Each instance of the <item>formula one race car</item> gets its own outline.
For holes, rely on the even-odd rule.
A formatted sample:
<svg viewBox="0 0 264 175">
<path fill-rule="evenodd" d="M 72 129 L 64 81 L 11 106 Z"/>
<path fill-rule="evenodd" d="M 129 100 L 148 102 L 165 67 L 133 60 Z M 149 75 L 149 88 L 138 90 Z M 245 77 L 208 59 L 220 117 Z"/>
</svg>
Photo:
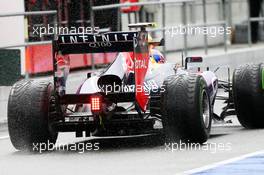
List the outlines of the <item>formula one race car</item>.
<svg viewBox="0 0 264 175">
<path fill-rule="evenodd" d="M 75 132 L 77 137 L 86 136 L 115 136 L 163 133 L 167 142 L 174 142 L 180 139 L 189 142 L 202 143 L 206 142 L 209 136 L 213 117 L 220 118 L 213 113 L 213 106 L 216 98 L 218 86 L 218 80 L 213 72 L 188 69 L 188 63 L 202 62 L 202 57 L 189 57 L 185 59 L 185 66 L 181 67 L 172 63 L 154 62 L 150 61 L 150 45 L 161 45 L 162 42 L 149 41 L 146 28 L 154 25 L 149 23 L 129 25 L 133 28 L 140 28 L 140 31 L 120 32 L 110 32 L 98 35 L 84 34 L 77 34 L 59 35 L 57 39 L 53 41 L 54 82 L 41 82 L 33 80 L 22 80 L 14 85 L 10 94 L 8 106 L 8 122 L 10 138 L 15 148 L 19 150 L 32 149 L 33 143 L 55 143 L 59 132 Z M 67 54 L 92 53 L 100 52 L 119 52 L 115 60 L 104 72 L 96 76 L 89 74 L 87 80 L 81 85 L 76 94 L 65 94 L 66 74 L 60 72 L 59 62 L 67 59 Z"/>
</svg>

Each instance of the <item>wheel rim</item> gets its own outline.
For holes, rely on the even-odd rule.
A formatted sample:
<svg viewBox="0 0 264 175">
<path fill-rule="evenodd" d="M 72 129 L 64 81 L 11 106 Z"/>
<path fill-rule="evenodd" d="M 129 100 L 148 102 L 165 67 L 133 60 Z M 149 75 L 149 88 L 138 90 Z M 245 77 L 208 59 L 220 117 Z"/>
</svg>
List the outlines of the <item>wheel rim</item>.
<svg viewBox="0 0 264 175">
<path fill-rule="evenodd" d="M 206 91 L 203 91 L 202 102 L 202 115 L 204 124 L 206 128 L 209 128 L 210 124 L 210 106 L 208 97 Z"/>
</svg>

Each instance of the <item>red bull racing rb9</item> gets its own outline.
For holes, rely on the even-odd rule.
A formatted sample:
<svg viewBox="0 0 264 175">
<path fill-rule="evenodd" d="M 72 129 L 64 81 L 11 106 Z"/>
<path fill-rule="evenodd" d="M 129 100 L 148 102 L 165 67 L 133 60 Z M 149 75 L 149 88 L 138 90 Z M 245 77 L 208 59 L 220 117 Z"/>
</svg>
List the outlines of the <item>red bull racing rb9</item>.
<svg viewBox="0 0 264 175">
<path fill-rule="evenodd" d="M 189 57 L 185 59 L 185 64 L 181 66 L 166 62 L 166 58 L 154 47 L 163 44 L 163 40 L 159 41 L 152 41 L 146 29 L 154 25 L 149 23 L 133 24 L 129 27 L 140 29 L 127 32 L 111 32 L 100 34 L 72 34 L 58 35 L 53 42 L 53 82 L 32 80 L 21 80 L 12 87 L 9 98 L 8 109 L 8 123 L 10 138 L 14 147 L 19 150 L 31 150 L 34 143 L 56 143 L 58 132 L 76 132 L 76 137 L 103 136 L 123 136 L 145 134 L 162 134 L 166 143 L 181 140 L 188 142 L 203 143 L 209 138 L 212 120 L 220 120 L 235 113 L 231 87 L 228 82 L 219 81 L 214 72 L 189 69 L 187 64 L 195 62 L 202 62 L 202 57 Z M 75 94 L 67 94 L 66 89 L 67 76 L 69 71 L 65 65 L 69 64 L 69 54 L 96 53 L 105 53 L 108 52 L 119 52 L 111 65 L 101 73 L 93 76 L 88 72 L 86 81 L 82 83 Z M 229 97 L 223 99 L 227 104 L 220 116 L 216 115 L 213 108 L 217 95 L 218 87 L 223 88 L 230 93 Z"/>
</svg>

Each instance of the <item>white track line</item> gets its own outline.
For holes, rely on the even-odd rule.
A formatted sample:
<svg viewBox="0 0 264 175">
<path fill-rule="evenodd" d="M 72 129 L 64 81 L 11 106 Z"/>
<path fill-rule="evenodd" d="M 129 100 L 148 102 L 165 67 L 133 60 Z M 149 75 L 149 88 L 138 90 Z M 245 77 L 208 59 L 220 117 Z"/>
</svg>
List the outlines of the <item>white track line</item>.
<svg viewBox="0 0 264 175">
<path fill-rule="evenodd" d="M 261 154 L 264 154 L 264 150 L 260 150 L 262 151 L 259 151 L 247 154 L 233 158 L 229 159 L 219 162 L 211 164 L 198 168 L 197 168 L 190 170 L 180 173 L 181 174 L 192 174 L 207 170 L 218 167 L 224 165 L 238 161 L 249 157 L 254 156 Z"/>
<path fill-rule="evenodd" d="M 10 137 L 8 136 L 2 136 L 1 138 L 0 136 L 0 140 L 8 139 Z"/>
</svg>

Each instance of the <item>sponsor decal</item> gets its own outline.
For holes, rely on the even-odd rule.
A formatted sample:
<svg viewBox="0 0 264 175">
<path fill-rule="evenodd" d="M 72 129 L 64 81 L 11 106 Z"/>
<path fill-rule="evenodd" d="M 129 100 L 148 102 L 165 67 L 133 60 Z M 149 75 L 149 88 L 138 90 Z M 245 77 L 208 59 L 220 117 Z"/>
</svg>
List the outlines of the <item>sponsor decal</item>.
<svg viewBox="0 0 264 175">
<path fill-rule="evenodd" d="M 135 73 L 135 83 L 136 87 L 140 87 L 143 88 L 144 86 L 145 77 L 147 72 L 149 61 L 149 57 L 148 42 L 148 33 L 145 31 L 140 31 L 138 37 L 134 39 L 134 59 L 135 67 L 134 65 Z M 142 111 L 146 111 L 147 105 L 149 98 L 149 96 L 144 90 L 136 88 L 136 100 L 138 104 Z"/>
<path fill-rule="evenodd" d="M 62 44 L 70 44 L 87 43 L 102 43 L 121 42 L 133 42 L 133 37 L 134 39 L 137 35 L 137 32 L 127 32 L 125 33 L 122 32 L 118 33 L 108 33 L 100 35 L 85 34 L 73 35 L 60 35 L 59 38 L 59 43 Z M 102 47 L 105 47 L 109 45 L 107 43 L 106 45 L 102 45 Z"/>
</svg>

